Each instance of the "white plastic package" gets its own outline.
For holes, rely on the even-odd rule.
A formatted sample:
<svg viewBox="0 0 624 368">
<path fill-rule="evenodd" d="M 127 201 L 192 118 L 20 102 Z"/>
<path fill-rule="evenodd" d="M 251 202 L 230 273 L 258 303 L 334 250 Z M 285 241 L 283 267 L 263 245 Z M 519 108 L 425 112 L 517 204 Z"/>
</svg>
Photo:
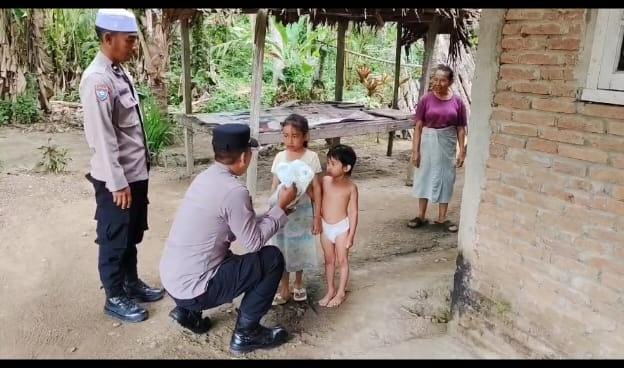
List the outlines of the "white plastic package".
<svg viewBox="0 0 624 368">
<path fill-rule="evenodd" d="M 268 203 L 272 206 L 278 203 L 278 194 L 283 187 L 288 187 L 294 183 L 297 190 L 297 195 L 294 201 L 290 203 L 287 207 L 290 208 L 294 207 L 299 200 L 306 192 L 314 177 L 314 172 L 306 163 L 300 160 L 296 160 L 289 162 L 283 162 L 278 164 L 276 168 L 276 175 L 280 182 L 280 184 L 270 198 Z"/>
</svg>

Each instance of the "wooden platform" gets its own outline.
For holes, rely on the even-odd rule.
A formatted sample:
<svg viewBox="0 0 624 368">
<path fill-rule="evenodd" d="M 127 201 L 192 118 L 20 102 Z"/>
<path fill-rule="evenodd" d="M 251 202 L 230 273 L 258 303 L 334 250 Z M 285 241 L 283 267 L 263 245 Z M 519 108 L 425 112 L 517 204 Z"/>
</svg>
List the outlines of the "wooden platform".
<svg viewBox="0 0 624 368">
<path fill-rule="evenodd" d="M 259 133 L 258 141 L 261 145 L 276 144 L 282 141 L 280 124 L 289 114 L 296 113 L 307 117 L 310 127 L 310 136 L 312 140 L 319 139 L 327 139 L 363 135 L 374 133 L 386 133 L 413 128 L 412 114 L 404 111 L 391 109 L 366 109 L 364 105 L 352 103 L 328 101 L 319 103 L 307 104 L 294 103 L 273 108 L 265 109 L 260 112 Z M 185 153 L 187 164 L 187 175 L 192 175 L 194 166 L 193 149 L 193 135 L 197 133 L 210 133 L 218 125 L 230 123 L 250 124 L 250 115 L 248 111 L 236 112 L 197 114 L 186 114 L 178 113 L 173 115 L 176 122 L 185 128 Z M 387 156 L 391 156 L 394 136 L 389 134 Z"/>
<path fill-rule="evenodd" d="M 280 124 L 288 115 L 295 113 L 305 116 L 309 121 L 311 139 L 326 139 L 362 135 L 374 133 L 383 133 L 412 128 L 413 124 L 411 113 L 403 111 L 390 109 L 382 109 L 370 110 L 359 104 L 329 101 L 321 103 L 307 104 L 296 104 L 265 109 L 260 113 L 260 127 L 259 140 L 260 144 L 275 144 L 281 142 L 281 128 Z M 210 133 L 214 127 L 221 124 L 232 123 L 249 124 L 249 111 L 237 112 L 198 114 L 174 114 L 175 118 L 178 123 L 197 132 L 203 132 Z"/>
</svg>

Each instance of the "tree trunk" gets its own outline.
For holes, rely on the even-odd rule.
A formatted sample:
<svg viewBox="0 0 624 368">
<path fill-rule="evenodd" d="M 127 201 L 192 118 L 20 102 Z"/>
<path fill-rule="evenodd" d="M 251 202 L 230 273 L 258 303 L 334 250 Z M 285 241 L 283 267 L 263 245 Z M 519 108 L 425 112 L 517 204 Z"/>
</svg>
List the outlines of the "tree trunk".
<svg viewBox="0 0 624 368">
<path fill-rule="evenodd" d="M 5 8 L 0 10 L 0 98 L 8 98 L 13 100 L 26 89 L 26 66 L 27 44 L 25 37 L 24 26 L 23 20 L 15 19 L 13 12 L 15 9 Z"/>
<path fill-rule="evenodd" d="M 46 52 L 44 39 L 45 14 L 44 9 L 30 9 L 26 10 L 18 9 L 0 9 L 0 98 L 13 100 L 27 89 L 26 73 L 31 72 L 35 79 L 40 105 L 45 112 L 49 112 L 48 99 L 54 94 L 51 82 L 47 76 L 52 69 L 51 61 Z"/>
<path fill-rule="evenodd" d="M 411 112 L 415 112 L 417 102 L 418 98 L 418 94 L 419 86 L 418 81 L 412 78 L 410 73 L 406 68 L 402 68 L 400 80 L 398 106 L 400 110 L 406 110 Z"/>
<path fill-rule="evenodd" d="M 39 93 L 38 94 L 40 106 L 46 113 L 50 112 L 48 101 L 54 94 L 52 83 L 48 76 L 52 74 L 52 60 L 46 52 L 44 38 L 45 16 L 44 9 L 30 9 L 29 16 L 29 25 L 28 29 L 29 33 L 28 42 L 28 69 L 36 79 L 38 86 Z"/>
<path fill-rule="evenodd" d="M 159 9 L 146 9 L 144 15 L 137 18 L 142 29 L 142 35 L 141 45 L 144 57 L 145 66 L 145 70 L 148 80 L 148 85 L 162 113 L 166 115 L 168 107 L 168 91 L 166 81 L 166 73 L 169 65 L 169 40 L 173 28 L 173 24 L 167 16 L 167 10 Z"/>
<path fill-rule="evenodd" d="M 325 88 L 324 84 L 322 80 L 325 61 L 326 59 L 327 51 L 321 46 L 319 49 L 319 61 L 313 78 L 312 85 L 310 93 L 310 97 L 314 100 L 320 100 L 324 99 L 325 92 Z"/>
</svg>

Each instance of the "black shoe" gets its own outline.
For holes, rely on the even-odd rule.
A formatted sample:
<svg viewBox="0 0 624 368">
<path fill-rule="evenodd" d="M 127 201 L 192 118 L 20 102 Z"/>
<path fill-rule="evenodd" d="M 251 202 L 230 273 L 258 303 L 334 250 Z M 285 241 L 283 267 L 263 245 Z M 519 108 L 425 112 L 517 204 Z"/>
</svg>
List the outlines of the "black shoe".
<svg viewBox="0 0 624 368">
<path fill-rule="evenodd" d="M 109 315 L 127 322 L 140 322 L 146 320 L 148 317 L 148 311 L 138 305 L 124 294 L 122 296 L 107 298 L 104 307 L 104 312 Z"/>
<path fill-rule="evenodd" d="M 286 341 L 288 334 L 284 328 L 279 326 L 268 328 L 258 324 L 254 329 L 244 329 L 237 326 L 232 336 L 230 344 L 230 351 L 237 354 L 247 353 L 259 348 L 271 348 L 280 345 Z"/>
<path fill-rule="evenodd" d="M 125 281 L 123 286 L 126 293 L 130 298 L 135 299 L 141 302 L 152 302 L 160 300 L 164 297 L 164 289 L 154 288 L 149 286 L 139 279 L 133 281 Z"/>
<path fill-rule="evenodd" d="M 169 316 L 179 323 L 183 327 L 188 329 L 195 333 L 200 334 L 205 333 L 209 330 L 211 326 L 211 322 L 208 317 L 202 318 L 202 313 L 197 311 L 193 311 L 177 306 L 169 312 Z"/>
</svg>

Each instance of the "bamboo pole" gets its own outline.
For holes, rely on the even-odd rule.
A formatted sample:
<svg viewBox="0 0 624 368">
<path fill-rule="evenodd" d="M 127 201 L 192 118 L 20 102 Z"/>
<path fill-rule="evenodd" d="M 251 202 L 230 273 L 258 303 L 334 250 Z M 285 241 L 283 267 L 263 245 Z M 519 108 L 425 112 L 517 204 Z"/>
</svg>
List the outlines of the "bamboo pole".
<svg viewBox="0 0 624 368">
<path fill-rule="evenodd" d="M 338 23 L 337 36 L 337 46 L 336 66 L 335 89 L 335 101 L 343 101 L 344 80 L 345 58 L 345 43 L 346 33 L 348 26 L 348 21 L 342 21 Z M 329 140 L 328 142 L 332 147 L 336 145 L 340 144 L 340 137 L 336 137 Z"/>
<path fill-rule="evenodd" d="M 401 48 L 402 26 L 402 22 L 397 22 L 396 27 L 396 40 L 395 63 L 395 70 L 393 91 L 392 108 L 394 109 L 398 109 L 398 93 L 400 80 L 401 64 Z M 392 154 L 393 144 L 395 133 L 394 131 L 390 131 L 388 135 L 387 155 L 389 158 Z"/>
<path fill-rule="evenodd" d="M 182 59 L 183 81 L 183 98 L 185 114 L 192 114 L 191 76 L 190 53 L 190 41 L 188 25 L 188 19 L 182 19 L 180 22 L 181 37 L 182 45 Z M 186 172 L 190 177 L 193 173 L 194 167 L 193 144 L 193 131 L 191 126 L 185 126 L 184 131 L 186 167 Z"/>
<path fill-rule="evenodd" d="M 261 105 L 262 84 L 263 70 L 264 51 L 268 14 L 266 9 L 260 9 L 257 13 L 255 21 L 254 44 L 252 72 L 251 100 L 250 121 L 251 137 L 259 139 L 259 125 Z M 246 185 L 253 200 L 256 196 L 257 186 L 257 177 L 258 161 L 257 152 L 253 152 L 252 159 L 246 175 Z"/>
</svg>

